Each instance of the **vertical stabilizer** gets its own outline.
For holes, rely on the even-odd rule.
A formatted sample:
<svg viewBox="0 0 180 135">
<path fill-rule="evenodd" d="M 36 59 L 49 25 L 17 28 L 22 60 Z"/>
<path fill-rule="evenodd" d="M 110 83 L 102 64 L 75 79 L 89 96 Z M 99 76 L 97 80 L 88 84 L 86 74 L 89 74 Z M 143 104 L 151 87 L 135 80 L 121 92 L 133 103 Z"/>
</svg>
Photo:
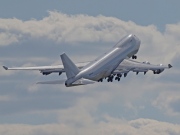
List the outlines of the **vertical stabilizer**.
<svg viewBox="0 0 180 135">
<path fill-rule="evenodd" d="M 79 69 L 78 68 L 70 59 L 65 53 L 64 53 L 60 55 L 64 68 L 64 69 L 66 73 L 66 75 L 68 79 L 73 77 L 79 73 Z"/>
</svg>

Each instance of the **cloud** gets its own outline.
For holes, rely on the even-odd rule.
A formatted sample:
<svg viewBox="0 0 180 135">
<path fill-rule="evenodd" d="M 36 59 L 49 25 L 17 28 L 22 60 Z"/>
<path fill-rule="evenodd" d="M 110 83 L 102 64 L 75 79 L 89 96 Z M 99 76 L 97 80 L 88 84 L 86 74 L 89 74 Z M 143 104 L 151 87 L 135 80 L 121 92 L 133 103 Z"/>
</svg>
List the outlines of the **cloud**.
<svg viewBox="0 0 180 135">
<path fill-rule="evenodd" d="M 152 104 L 156 107 L 163 111 L 168 115 L 175 116 L 180 116 L 180 105 L 179 107 L 180 101 L 180 93 L 178 88 L 178 91 L 171 91 L 171 90 L 167 92 L 162 92 L 156 99 Z"/>
<path fill-rule="evenodd" d="M 0 43 L 2 46 L 3 46 L 11 44 L 16 43 L 18 42 L 18 38 L 15 34 L 7 33 L 1 33 L 0 36 L 0 40 L 1 38 Z"/>
<path fill-rule="evenodd" d="M 166 29 L 164 33 L 162 33 L 153 25 L 146 26 L 142 26 L 138 25 L 131 21 L 126 22 L 117 18 L 113 17 L 107 17 L 102 15 L 96 16 L 90 16 L 81 14 L 77 15 L 69 15 L 61 13 L 54 11 L 49 11 L 49 16 L 45 17 L 41 20 L 37 20 L 33 19 L 32 20 L 24 21 L 14 18 L 10 19 L 0 19 L 0 32 L 1 30 L 0 38 L 1 38 L 0 42 L 0 46 L 12 45 L 16 43 L 20 44 L 26 42 L 34 40 L 47 40 L 58 44 L 67 43 L 74 45 L 75 44 L 84 42 L 89 43 L 106 42 L 111 43 L 115 43 L 126 34 L 133 33 L 137 35 L 142 41 L 142 43 L 139 54 L 156 62 L 162 61 L 163 62 L 167 62 L 175 58 L 176 53 L 179 51 L 179 35 L 178 31 L 179 27 L 179 23 L 177 24 L 167 24 Z M 157 57 L 155 56 L 160 55 Z"/>
<path fill-rule="evenodd" d="M 9 45 L 13 43 L 19 42 L 30 39 L 48 39 L 58 43 L 67 42 L 73 43 L 76 42 L 93 42 L 102 40 L 103 41 L 113 41 L 113 39 L 118 38 L 120 38 L 118 36 L 124 28 L 122 27 L 120 31 L 115 30 L 119 25 L 121 22 L 125 24 L 126 23 L 115 18 L 113 18 L 101 16 L 94 17 L 85 15 L 78 15 L 72 16 L 61 13 L 55 12 L 49 12 L 49 16 L 44 18 L 41 20 L 34 20 L 24 21 L 24 22 L 15 18 L 11 19 L 0 19 L 1 25 L 0 24 L 1 36 L 2 41 L 1 39 L 0 45 Z"/>
<path fill-rule="evenodd" d="M 165 134 L 169 135 L 174 134 L 172 135 L 176 135 L 180 133 L 180 131 L 179 127 L 180 125 L 171 124 L 171 123 L 156 121 L 158 120 L 144 119 L 139 119 L 131 121 L 130 120 L 130 125 L 135 128 L 136 135 L 137 134 L 145 134 L 150 135 L 148 134 L 156 135 L 160 134 L 165 135 Z"/>
<path fill-rule="evenodd" d="M 94 125 L 89 125 L 83 128 L 76 128 L 72 126 L 65 124 L 46 124 L 42 125 L 14 124 L 10 124 L 0 125 L 0 134 L 7 135 L 21 134 L 26 135 L 46 135 L 53 134 L 51 135 L 68 134 L 75 135 L 77 134 L 82 135 L 86 134 L 87 135 L 92 135 L 90 134 L 97 135 L 101 134 L 106 135 L 110 135 L 108 134 L 115 135 L 142 135 L 146 134 L 147 135 L 160 135 L 158 134 L 165 135 L 179 135 L 180 133 L 180 125 L 170 124 L 172 123 L 162 122 L 158 121 L 149 119 L 138 119 L 130 121 L 127 121 L 119 119 L 114 119 L 109 117 L 106 122 L 92 123 Z"/>
<path fill-rule="evenodd" d="M 156 27 L 152 25 L 145 27 L 136 25 L 136 24 L 130 21 L 126 22 L 113 17 L 108 17 L 100 15 L 95 17 L 81 14 L 77 15 L 69 15 L 61 13 L 49 11 L 49 16 L 44 18 L 41 20 L 35 20 L 23 21 L 15 18 L 11 19 L 0 19 L 1 24 L 0 28 L 2 35 L 2 39 L 0 45 L 8 45 L 30 39 L 48 39 L 60 43 L 66 42 L 70 43 L 83 42 L 97 42 L 101 41 L 106 42 L 116 42 L 123 36 L 128 33 L 135 32 L 141 33 L 151 34 L 151 32 L 157 32 Z M 147 33 L 147 29 L 149 32 Z"/>
</svg>

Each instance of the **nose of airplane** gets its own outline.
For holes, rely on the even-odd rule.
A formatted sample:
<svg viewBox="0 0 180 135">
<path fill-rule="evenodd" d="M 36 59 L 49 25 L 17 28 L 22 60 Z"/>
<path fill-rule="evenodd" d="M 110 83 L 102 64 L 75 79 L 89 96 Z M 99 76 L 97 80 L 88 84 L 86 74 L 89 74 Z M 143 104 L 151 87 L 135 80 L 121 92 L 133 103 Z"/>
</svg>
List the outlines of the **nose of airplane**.
<svg viewBox="0 0 180 135">
<path fill-rule="evenodd" d="M 134 35 L 134 37 L 136 41 L 136 45 L 140 46 L 141 42 L 139 38 L 138 37 Z"/>
</svg>

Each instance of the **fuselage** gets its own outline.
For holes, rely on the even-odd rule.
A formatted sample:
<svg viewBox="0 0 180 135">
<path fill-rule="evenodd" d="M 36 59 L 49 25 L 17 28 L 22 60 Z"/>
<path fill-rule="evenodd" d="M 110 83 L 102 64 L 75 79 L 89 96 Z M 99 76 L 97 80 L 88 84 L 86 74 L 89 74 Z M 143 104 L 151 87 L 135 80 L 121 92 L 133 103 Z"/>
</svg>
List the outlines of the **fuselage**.
<svg viewBox="0 0 180 135">
<path fill-rule="evenodd" d="M 130 34 L 121 39 L 112 49 L 96 59 L 81 69 L 81 70 L 76 76 L 66 82 L 69 84 L 72 83 L 78 79 L 83 78 L 96 81 L 102 78 L 109 76 L 118 66 L 125 58 L 130 57 L 137 53 L 139 49 L 140 45 L 140 41 L 135 35 L 131 34 Z"/>
</svg>

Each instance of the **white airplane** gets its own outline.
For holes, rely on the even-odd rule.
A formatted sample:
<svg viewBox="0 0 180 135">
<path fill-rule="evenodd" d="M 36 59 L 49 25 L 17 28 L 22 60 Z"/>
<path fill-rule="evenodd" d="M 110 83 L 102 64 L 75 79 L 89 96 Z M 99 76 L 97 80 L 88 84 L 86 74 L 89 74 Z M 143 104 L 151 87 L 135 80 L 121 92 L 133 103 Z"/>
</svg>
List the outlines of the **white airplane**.
<svg viewBox="0 0 180 135">
<path fill-rule="evenodd" d="M 125 78 L 130 71 L 136 72 L 137 75 L 140 72 L 144 72 L 145 75 L 148 70 L 152 70 L 154 74 L 159 74 L 165 70 L 163 69 L 167 69 L 173 67 L 169 64 L 166 66 L 161 64 L 157 65 L 150 64 L 148 61 L 144 62 L 138 62 L 130 59 L 132 56 L 132 59 L 136 59 L 138 57 L 135 55 L 138 51 L 140 46 L 141 41 L 134 35 L 130 34 L 121 39 L 116 45 L 107 52 L 100 56 L 96 59 L 94 61 L 79 63 L 74 64 L 68 56 L 64 53 L 60 55 L 63 65 L 51 66 L 28 67 L 17 67 L 9 68 L 5 66 L 3 66 L 5 70 L 39 70 L 43 75 L 47 75 L 53 73 L 59 73 L 60 76 L 64 71 L 66 73 L 67 79 L 67 80 L 48 81 L 44 82 L 38 82 L 38 84 L 60 84 L 65 83 L 65 86 L 68 87 L 82 85 L 91 84 L 97 82 L 101 82 L 104 80 L 102 79 L 107 79 L 108 82 L 112 82 L 115 76 L 115 80 L 119 81 L 123 73 Z"/>
</svg>

